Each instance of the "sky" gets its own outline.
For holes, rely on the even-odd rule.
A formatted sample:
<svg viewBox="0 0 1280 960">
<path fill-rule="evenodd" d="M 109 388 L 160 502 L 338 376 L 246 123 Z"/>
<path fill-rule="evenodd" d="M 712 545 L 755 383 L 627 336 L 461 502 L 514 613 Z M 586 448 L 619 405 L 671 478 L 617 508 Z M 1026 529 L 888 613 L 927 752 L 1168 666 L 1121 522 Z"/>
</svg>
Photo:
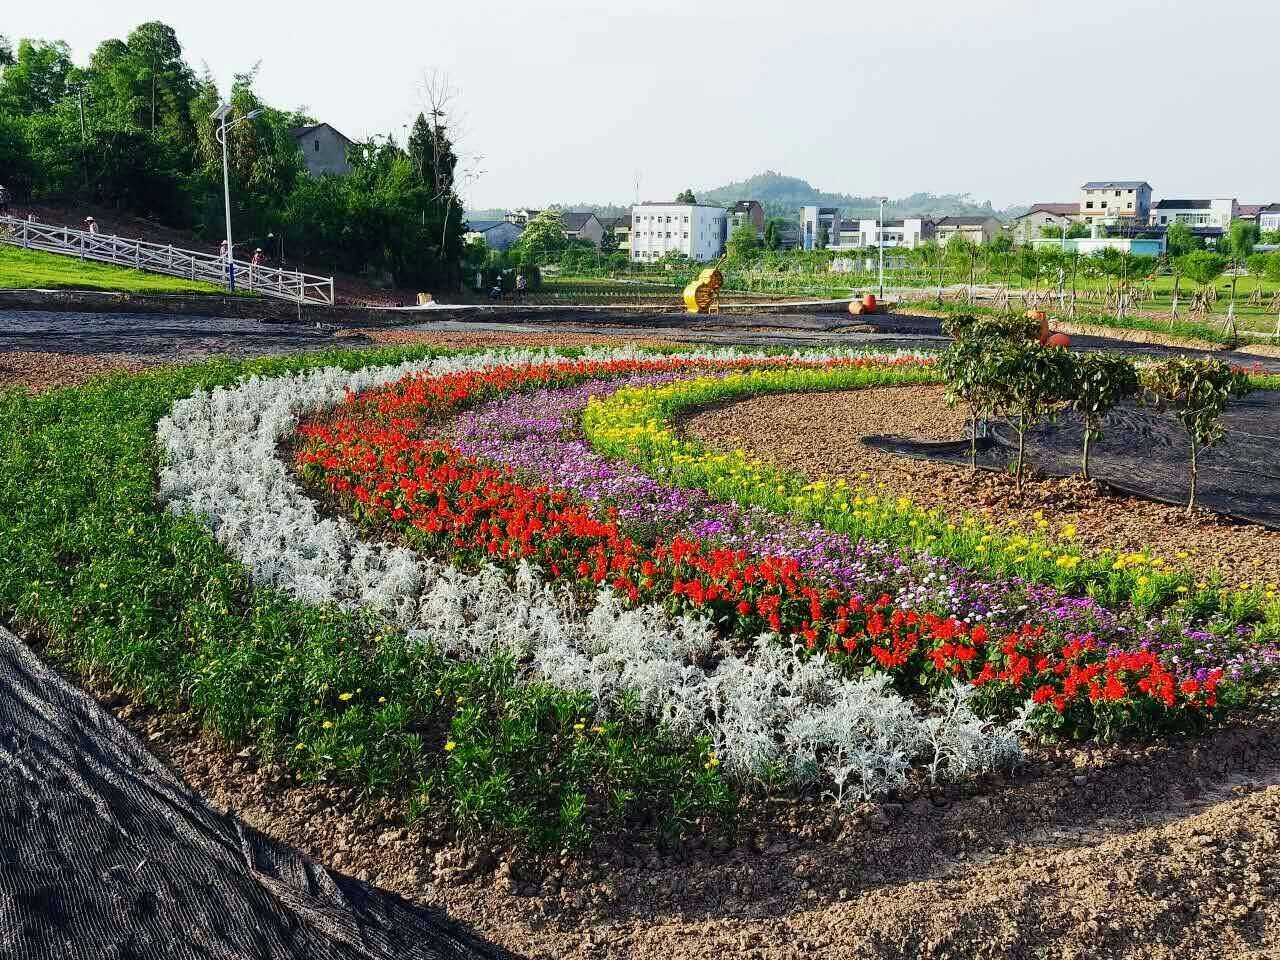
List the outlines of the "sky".
<svg viewBox="0 0 1280 960">
<path fill-rule="evenodd" d="M 634 201 L 659 200 L 772 170 L 806 179 L 821 190 L 856 194 L 965 193 L 998 206 L 1076 199 L 1086 179 L 1146 179 L 1157 198 L 1235 196 L 1242 202 L 1280 202 L 1280 124 L 1275 123 L 1275 41 L 1280 35 L 1280 4 L 1271 0 L 967 0 L 801 2 L 696 0 L 532 0 L 516 5 L 480 0 L 364 0 L 360 3 L 159 3 L 142 0 L 62 0 L 10 5 L 0 28 L 7 36 L 67 40 L 78 63 L 86 61 L 97 43 L 155 18 L 174 26 L 190 64 L 207 64 L 225 90 L 233 74 L 259 64 L 257 92 L 276 107 L 301 107 L 353 138 L 393 135 L 399 142 L 422 104 L 421 79 L 428 71 L 447 76 L 457 95 L 451 112 L 470 177 L 463 198 L 469 209 Z"/>
</svg>

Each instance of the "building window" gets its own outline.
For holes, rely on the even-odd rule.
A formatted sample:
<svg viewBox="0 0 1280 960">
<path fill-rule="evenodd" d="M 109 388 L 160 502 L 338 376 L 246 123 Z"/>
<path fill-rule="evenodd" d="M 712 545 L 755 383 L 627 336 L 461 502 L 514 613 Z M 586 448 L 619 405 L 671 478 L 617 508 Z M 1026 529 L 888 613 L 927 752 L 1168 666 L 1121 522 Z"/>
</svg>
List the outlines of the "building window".
<svg viewBox="0 0 1280 960">
<path fill-rule="evenodd" d="M 318 153 L 320 150 L 320 143 L 318 139 L 314 139 L 314 152 Z"/>
<path fill-rule="evenodd" d="M 1093 209 L 1094 207 L 1094 202 L 1092 201 L 1087 201 L 1086 206 L 1087 209 Z"/>
<path fill-rule="evenodd" d="M 1116 190 L 1113 194 L 1117 197 L 1121 196 L 1121 192 L 1120 190 Z"/>
</svg>

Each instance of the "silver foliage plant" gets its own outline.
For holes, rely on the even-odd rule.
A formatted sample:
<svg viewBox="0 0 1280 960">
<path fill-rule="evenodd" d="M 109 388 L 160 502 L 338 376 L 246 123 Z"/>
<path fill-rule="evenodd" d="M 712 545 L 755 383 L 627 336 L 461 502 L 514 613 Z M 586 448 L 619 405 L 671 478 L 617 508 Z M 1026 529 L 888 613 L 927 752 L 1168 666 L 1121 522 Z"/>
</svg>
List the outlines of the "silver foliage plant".
<svg viewBox="0 0 1280 960">
<path fill-rule="evenodd" d="M 389 384 L 410 373 L 440 374 L 505 364 L 551 362 L 556 356 L 542 351 L 506 351 L 347 371 L 335 368 L 271 378 L 254 377 L 179 401 L 156 429 L 162 457 L 158 493 L 172 513 L 199 517 L 219 543 L 246 566 L 256 584 L 280 589 L 303 602 L 372 610 L 400 632 L 407 644 L 426 645 L 455 657 L 479 660 L 505 654 L 522 664 L 526 680 L 589 693 L 603 718 L 624 698 L 683 738 L 707 737 L 719 763 L 733 777 L 746 785 L 784 777 L 799 788 L 824 791 L 840 804 L 863 801 L 905 784 L 913 766 L 935 780 L 954 780 L 1019 761 L 1022 719 L 1005 724 L 984 720 L 972 710 L 967 689 L 955 685 L 922 711 L 893 690 L 885 676 L 850 680 L 822 657 L 803 657 L 790 645 L 762 635 L 748 657 L 723 648 L 710 622 L 702 617 L 673 618 L 658 606 L 625 607 L 607 587 L 583 610 L 568 591 L 544 583 L 535 568 L 523 562 L 514 576 L 490 564 L 471 574 L 390 543 L 365 542 L 350 521 L 323 517 L 277 456 L 277 444 L 295 431 L 301 416 L 334 407 L 347 394 Z M 644 355 L 627 349 L 586 351 L 587 359 L 636 359 Z M 704 351 L 694 355 L 707 360 L 741 356 L 727 351 Z M 804 354 L 811 358 L 848 356 L 846 351 Z"/>
</svg>

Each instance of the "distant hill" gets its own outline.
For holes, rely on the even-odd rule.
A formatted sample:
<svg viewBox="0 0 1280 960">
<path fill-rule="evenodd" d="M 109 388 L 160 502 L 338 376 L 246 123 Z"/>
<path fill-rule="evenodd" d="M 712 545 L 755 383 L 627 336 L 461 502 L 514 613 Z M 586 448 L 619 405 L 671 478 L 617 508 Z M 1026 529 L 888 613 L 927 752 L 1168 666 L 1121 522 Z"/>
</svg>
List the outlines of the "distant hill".
<svg viewBox="0 0 1280 960">
<path fill-rule="evenodd" d="M 771 216 L 795 218 L 801 206 L 810 205 L 838 207 L 847 219 L 876 216 L 879 210 L 878 200 L 873 197 L 823 191 L 803 179 L 784 175 L 774 171 L 767 171 L 741 181 L 710 189 L 694 192 L 700 201 L 721 204 L 741 199 L 757 199 Z M 938 217 L 950 215 L 991 215 L 1001 217 L 1003 212 L 994 209 L 989 201 L 978 203 L 968 194 L 937 195 L 922 191 L 903 198 L 891 199 L 886 206 L 886 217 Z"/>
<path fill-rule="evenodd" d="M 700 203 L 728 204 L 738 200 L 753 199 L 760 201 L 769 216 L 796 219 L 800 206 L 813 205 L 839 208 L 846 219 L 876 216 L 880 208 L 875 197 L 823 191 L 803 179 L 769 170 L 744 180 L 709 189 L 693 191 Z M 995 209 L 989 201 L 979 203 L 968 194 L 936 194 L 921 192 L 890 201 L 886 206 L 886 218 L 913 217 L 936 218 L 951 215 L 991 215 L 1006 220 L 1026 211 L 1026 207 Z M 619 216 L 629 211 L 630 204 L 578 204 L 561 204 L 562 209 L 593 212 L 600 216 Z M 506 211 L 468 211 L 467 215 L 473 219 L 501 219 Z"/>
</svg>

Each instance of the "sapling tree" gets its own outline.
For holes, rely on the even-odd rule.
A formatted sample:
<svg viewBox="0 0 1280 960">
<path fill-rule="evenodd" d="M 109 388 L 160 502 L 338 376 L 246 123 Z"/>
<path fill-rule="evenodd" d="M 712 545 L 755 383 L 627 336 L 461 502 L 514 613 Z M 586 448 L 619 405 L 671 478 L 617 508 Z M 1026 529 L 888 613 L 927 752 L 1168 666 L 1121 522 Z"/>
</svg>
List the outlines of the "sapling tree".
<svg viewBox="0 0 1280 960">
<path fill-rule="evenodd" d="M 1198 458 L 1200 451 L 1214 445 L 1225 433 L 1222 417 L 1230 400 L 1245 396 L 1251 390 L 1247 375 L 1218 360 L 1176 357 L 1145 367 L 1140 374 L 1141 385 L 1148 402 L 1158 409 L 1170 411 L 1188 434 L 1191 446 L 1189 495 L 1186 511 L 1189 515 L 1196 505 Z"/>
<path fill-rule="evenodd" d="M 1068 398 L 1072 384 L 1071 359 L 1067 352 L 1059 348 L 1047 348 L 1031 343 L 1007 342 L 996 351 L 992 361 L 992 380 L 999 385 L 998 409 L 1014 420 L 1018 436 L 1017 454 L 1014 473 L 1017 496 L 1022 499 L 1025 474 L 1025 439 L 1027 431 L 1042 419 L 1053 416 L 1058 406 Z"/>
<path fill-rule="evenodd" d="M 1081 417 L 1083 424 L 1083 441 L 1081 465 L 1081 476 L 1089 479 L 1090 440 L 1102 439 L 1101 421 L 1117 404 L 1138 394 L 1139 388 L 1137 372 L 1132 362 L 1124 356 L 1100 354 L 1069 355 L 1070 386 L 1066 405 Z"/>
<path fill-rule="evenodd" d="M 990 412 L 996 399 L 997 385 L 993 360 L 1000 343 L 989 337 L 965 335 L 957 338 L 939 357 L 938 369 L 944 378 L 948 403 L 952 405 L 963 403 L 968 407 L 970 424 L 970 472 L 976 472 L 976 443 L 979 420 Z"/>
</svg>

